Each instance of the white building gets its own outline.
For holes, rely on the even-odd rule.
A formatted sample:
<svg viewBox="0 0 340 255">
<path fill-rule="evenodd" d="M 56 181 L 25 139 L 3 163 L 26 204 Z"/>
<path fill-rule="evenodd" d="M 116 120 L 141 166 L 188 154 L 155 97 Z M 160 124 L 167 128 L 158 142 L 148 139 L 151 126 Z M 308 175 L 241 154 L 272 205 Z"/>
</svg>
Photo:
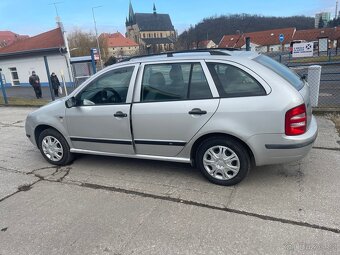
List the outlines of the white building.
<svg viewBox="0 0 340 255">
<path fill-rule="evenodd" d="M 113 56 L 117 58 L 127 57 L 140 54 L 139 53 L 139 45 L 132 40 L 123 36 L 121 33 L 117 32 L 117 33 L 110 34 L 106 33 L 101 34 L 100 36 L 104 41 L 104 46 L 106 47 L 108 55 L 107 58 L 111 56 Z"/>
<path fill-rule="evenodd" d="M 321 18 L 322 19 L 324 23 L 324 28 L 330 20 L 331 14 L 330 12 L 320 12 L 322 13 L 317 13 L 315 16 L 315 28 L 319 28 L 319 24 Z"/>
<path fill-rule="evenodd" d="M 55 72 L 61 82 L 64 77 L 67 86 L 72 83 L 72 75 L 69 70 L 69 60 L 66 53 L 64 40 L 62 32 L 60 28 L 55 29 L 24 40 L 18 41 L 11 45 L 0 49 L 0 67 L 2 70 L 2 76 L 5 86 L 30 86 L 29 81 L 29 77 L 34 70 L 40 78 L 41 84 L 43 86 L 48 86 L 48 79 L 44 57 L 46 57 L 50 73 Z"/>
</svg>

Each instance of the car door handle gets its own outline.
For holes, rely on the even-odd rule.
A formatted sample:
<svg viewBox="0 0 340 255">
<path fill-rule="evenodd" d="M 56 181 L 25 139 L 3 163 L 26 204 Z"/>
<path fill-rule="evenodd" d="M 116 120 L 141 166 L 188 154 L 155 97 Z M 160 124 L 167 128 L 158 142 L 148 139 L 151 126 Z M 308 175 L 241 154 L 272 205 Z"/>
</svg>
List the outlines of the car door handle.
<svg viewBox="0 0 340 255">
<path fill-rule="evenodd" d="M 190 115 L 202 115 L 207 114 L 207 111 L 202 110 L 198 108 L 195 108 L 188 112 Z"/>
<path fill-rule="evenodd" d="M 119 111 L 115 113 L 114 116 L 114 117 L 123 118 L 127 117 L 127 114 L 120 111 Z"/>
</svg>

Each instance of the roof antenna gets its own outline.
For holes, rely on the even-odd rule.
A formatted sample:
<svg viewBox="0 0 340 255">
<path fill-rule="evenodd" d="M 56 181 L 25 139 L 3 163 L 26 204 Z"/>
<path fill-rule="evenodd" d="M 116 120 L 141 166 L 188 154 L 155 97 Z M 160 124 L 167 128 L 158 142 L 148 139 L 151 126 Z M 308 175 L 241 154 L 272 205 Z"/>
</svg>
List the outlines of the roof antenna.
<svg viewBox="0 0 340 255">
<path fill-rule="evenodd" d="M 58 11 L 57 4 L 64 3 L 62 2 L 55 2 L 48 4 L 50 5 L 54 5 L 56 13 L 56 16 L 59 17 L 59 12 Z"/>
</svg>

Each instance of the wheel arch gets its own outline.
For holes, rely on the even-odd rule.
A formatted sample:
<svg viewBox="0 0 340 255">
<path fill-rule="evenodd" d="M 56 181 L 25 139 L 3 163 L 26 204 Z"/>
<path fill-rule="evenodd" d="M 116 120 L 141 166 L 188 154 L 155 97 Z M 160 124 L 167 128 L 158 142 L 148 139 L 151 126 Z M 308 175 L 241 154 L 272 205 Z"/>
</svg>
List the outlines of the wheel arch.
<svg viewBox="0 0 340 255">
<path fill-rule="evenodd" d="M 195 162 L 196 153 L 199 147 L 202 143 L 204 141 L 213 138 L 217 138 L 215 137 L 221 138 L 232 139 L 237 141 L 243 145 L 246 149 L 250 158 L 251 162 L 251 166 L 255 166 L 256 164 L 255 158 L 254 154 L 249 146 L 243 141 L 237 137 L 234 136 L 229 134 L 223 133 L 210 133 L 202 136 L 197 139 L 196 140 L 191 148 L 190 155 L 191 164 L 195 166 L 196 163 Z"/>
<path fill-rule="evenodd" d="M 40 135 L 43 131 L 48 129 L 52 129 L 56 131 L 62 135 L 65 139 L 67 142 L 67 140 L 63 134 L 56 128 L 46 124 L 41 124 L 37 126 L 34 131 L 34 136 L 37 147 L 39 148 L 39 145 L 38 140 Z"/>
</svg>

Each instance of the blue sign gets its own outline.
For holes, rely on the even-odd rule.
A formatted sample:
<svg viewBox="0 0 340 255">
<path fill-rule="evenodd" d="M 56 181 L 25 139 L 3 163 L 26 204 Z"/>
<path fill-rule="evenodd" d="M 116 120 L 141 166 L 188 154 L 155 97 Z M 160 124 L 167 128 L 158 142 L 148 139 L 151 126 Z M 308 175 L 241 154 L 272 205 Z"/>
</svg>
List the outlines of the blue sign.
<svg viewBox="0 0 340 255">
<path fill-rule="evenodd" d="M 284 34 L 280 34 L 279 36 L 279 40 L 281 44 L 284 40 Z"/>
</svg>

